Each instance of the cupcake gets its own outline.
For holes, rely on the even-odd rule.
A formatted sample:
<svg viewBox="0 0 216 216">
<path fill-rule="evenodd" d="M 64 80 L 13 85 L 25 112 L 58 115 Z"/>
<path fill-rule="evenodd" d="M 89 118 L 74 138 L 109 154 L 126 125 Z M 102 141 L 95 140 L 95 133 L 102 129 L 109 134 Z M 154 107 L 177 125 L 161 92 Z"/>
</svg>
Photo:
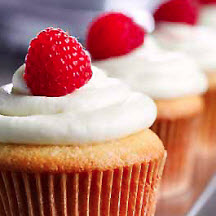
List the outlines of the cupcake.
<svg viewBox="0 0 216 216">
<path fill-rule="evenodd" d="M 216 0 L 200 0 L 201 4 L 200 12 L 199 23 L 201 25 L 207 26 L 215 29 L 216 31 L 216 16 L 215 18 L 216 10 Z"/>
<path fill-rule="evenodd" d="M 185 0 L 171 0 L 160 7 L 155 13 L 155 18 L 157 22 L 156 29 L 154 36 L 163 48 L 171 50 L 184 52 L 194 59 L 203 72 L 207 75 L 209 82 L 209 88 L 207 92 L 204 96 L 205 102 L 205 108 L 202 120 L 202 127 L 200 132 L 201 136 L 199 143 L 201 148 L 200 149 L 201 154 L 209 155 L 209 153 L 214 155 L 216 151 L 216 135 L 214 132 L 216 129 L 216 112 L 214 111 L 216 108 L 216 60 L 215 62 L 216 54 L 216 44 L 215 40 L 216 36 L 216 30 L 205 26 L 197 25 L 198 15 L 198 8 L 193 5 L 194 1 Z M 181 1 L 181 8 L 177 7 Z"/>
<path fill-rule="evenodd" d="M 162 181 L 161 196 L 166 197 L 179 194 L 187 190 L 190 184 L 194 162 L 194 145 L 200 117 L 204 106 L 202 97 L 201 95 L 206 91 L 207 85 L 207 81 L 205 76 L 190 57 L 182 53 L 165 51 L 157 47 L 153 39 L 145 33 L 140 34 L 142 28 L 134 23 L 131 18 L 126 18 L 125 15 L 117 13 L 109 13 L 99 17 L 93 21 L 89 29 L 87 37 L 87 47 L 94 60 L 93 64 L 102 69 L 110 76 L 119 78 L 129 85 L 135 90 L 148 95 L 152 97 L 156 102 L 158 110 L 158 115 L 156 120 L 151 129 L 156 132 L 162 140 L 168 153 L 168 158 L 165 166 L 164 175 Z M 110 37 L 111 33 L 116 34 L 115 40 Z M 134 31 L 129 31 L 130 28 L 135 28 Z M 141 28 L 140 30 L 136 30 L 136 28 Z M 116 50 L 118 44 L 118 53 Z"/>
<path fill-rule="evenodd" d="M 0 87 L 0 183 L 0 215 L 29 215 L 34 216 L 59 215 L 63 216 L 82 215 L 154 215 L 157 193 L 166 156 L 166 152 L 159 138 L 149 128 L 153 123 L 156 117 L 156 106 L 150 98 L 140 93 L 134 92 L 126 85 L 117 79 L 108 77 L 99 69 L 91 65 L 89 56 L 76 39 L 60 29 L 48 28 L 38 34 L 31 42 L 25 62 L 15 73 L 11 84 Z"/>
</svg>

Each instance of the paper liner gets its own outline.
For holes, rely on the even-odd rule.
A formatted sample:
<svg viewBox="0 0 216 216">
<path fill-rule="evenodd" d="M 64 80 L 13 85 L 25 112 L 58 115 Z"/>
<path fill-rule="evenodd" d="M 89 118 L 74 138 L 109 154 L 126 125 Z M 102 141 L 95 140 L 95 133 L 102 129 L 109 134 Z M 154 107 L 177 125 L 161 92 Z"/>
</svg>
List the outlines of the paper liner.
<svg viewBox="0 0 216 216">
<path fill-rule="evenodd" d="M 154 216 L 157 192 L 163 169 L 166 155 L 164 157 L 148 163 L 136 164 L 132 166 L 112 170 L 102 171 L 96 171 L 78 173 L 64 174 L 33 173 L 33 174 L 17 172 L 0 172 L 0 216 L 7 216 L 79 216 L 125 215 L 137 215 Z"/>
<path fill-rule="evenodd" d="M 198 134 L 198 130 L 200 122 L 200 117 L 199 115 L 192 117 L 187 119 L 167 120 L 156 120 L 151 129 L 160 137 L 164 145 L 168 155 L 163 175 L 160 193 L 160 197 L 164 198 L 182 193 L 186 191 L 190 186 L 191 181 L 193 173 L 194 162 L 195 158 L 195 151 L 197 142 Z"/>
<path fill-rule="evenodd" d="M 204 112 L 202 117 L 202 121 L 201 132 L 200 131 L 201 136 L 200 143 L 199 141 L 200 147 L 200 153 L 208 156 L 209 154 L 214 156 L 216 153 L 216 90 L 210 90 L 204 95 L 205 107 Z"/>
</svg>

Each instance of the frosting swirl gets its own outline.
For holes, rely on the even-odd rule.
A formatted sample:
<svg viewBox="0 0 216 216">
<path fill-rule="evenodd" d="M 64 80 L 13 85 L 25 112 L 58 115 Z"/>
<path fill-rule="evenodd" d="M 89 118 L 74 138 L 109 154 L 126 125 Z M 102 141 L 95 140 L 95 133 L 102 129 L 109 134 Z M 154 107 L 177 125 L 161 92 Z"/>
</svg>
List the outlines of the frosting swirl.
<svg viewBox="0 0 216 216">
<path fill-rule="evenodd" d="M 136 92 L 131 91 L 126 85 L 117 79 L 109 78 L 100 70 L 93 66 L 93 77 L 87 84 L 71 94 L 60 97 L 54 97 L 32 96 L 27 88 L 23 79 L 23 75 L 25 66 L 23 64 L 16 72 L 13 78 L 13 84 L 9 84 L 0 88 L 0 142 L 4 143 L 37 144 L 79 145 L 83 145 L 87 143 L 94 143 L 125 136 L 151 126 L 156 118 L 156 107 L 153 101 L 148 97 Z"/>
<path fill-rule="evenodd" d="M 149 36 L 146 40 L 144 45 L 127 55 L 108 59 L 101 61 L 94 62 L 95 65 L 105 70 L 108 75 L 122 79 L 134 89 L 145 93 L 155 99 L 167 99 L 202 93 L 206 91 L 207 87 L 207 81 L 205 75 L 200 70 L 192 59 L 186 55 L 182 53 L 165 51 L 158 48 L 153 40 Z"/>
<path fill-rule="evenodd" d="M 192 26 L 184 24 L 181 24 L 165 22 L 158 25 L 154 35 L 157 40 L 162 47 L 167 49 L 184 52 L 191 56 L 201 68 L 205 71 L 211 71 L 216 69 L 216 63 L 215 59 L 216 53 L 216 43 L 214 42 L 216 37 L 216 31 L 207 27 L 203 26 Z"/>
</svg>

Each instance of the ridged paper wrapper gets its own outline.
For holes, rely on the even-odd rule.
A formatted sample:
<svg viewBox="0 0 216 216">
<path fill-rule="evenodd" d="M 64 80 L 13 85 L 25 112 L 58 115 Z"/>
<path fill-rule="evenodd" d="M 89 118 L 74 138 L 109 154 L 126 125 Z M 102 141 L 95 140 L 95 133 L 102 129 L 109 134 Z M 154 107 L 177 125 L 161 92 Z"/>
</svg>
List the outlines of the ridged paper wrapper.
<svg viewBox="0 0 216 216">
<path fill-rule="evenodd" d="M 157 119 L 153 125 L 151 129 L 159 136 L 162 141 L 164 145 L 168 155 L 162 179 L 160 194 L 160 198 L 166 198 L 171 196 L 178 195 L 184 192 L 190 188 L 192 178 L 196 152 L 198 136 L 198 131 L 200 124 L 200 113 L 199 115 L 188 117 L 184 119 L 172 119 L 174 120 Z"/>
<path fill-rule="evenodd" d="M 205 106 L 204 111 L 202 117 L 202 122 L 200 130 L 200 136 L 201 134 L 199 145 L 200 148 L 199 151 L 200 154 L 208 157 L 211 156 L 215 156 L 216 152 L 216 90 L 211 89 L 206 93 L 204 95 Z"/>
<path fill-rule="evenodd" d="M 6 171 L 1 171 L 0 176 L 0 215 L 4 216 L 83 216 L 88 215 L 92 216 L 125 215 L 138 215 L 153 216 L 155 211 L 157 195 L 158 190 L 166 156 L 162 157 L 149 162 L 145 162 L 126 167 L 117 168 L 117 169 L 101 171 L 97 170 L 73 173 L 33 173 Z"/>
</svg>

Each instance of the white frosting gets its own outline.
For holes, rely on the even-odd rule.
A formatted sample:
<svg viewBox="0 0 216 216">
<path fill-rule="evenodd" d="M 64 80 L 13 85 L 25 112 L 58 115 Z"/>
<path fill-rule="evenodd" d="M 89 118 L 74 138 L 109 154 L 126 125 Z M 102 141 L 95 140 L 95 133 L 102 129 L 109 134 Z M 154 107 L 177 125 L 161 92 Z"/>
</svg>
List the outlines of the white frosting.
<svg viewBox="0 0 216 216">
<path fill-rule="evenodd" d="M 216 31 L 216 4 L 209 4 L 211 5 L 202 6 L 201 11 L 200 9 L 200 13 L 199 24 L 206 26 L 213 27 Z"/>
<path fill-rule="evenodd" d="M 31 93 L 26 84 L 23 78 L 23 73 L 25 69 L 25 64 L 23 64 L 14 74 L 12 79 L 13 87 L 13 93 L 15 93 L 27 95 L 31 95 Z"/>
<path fill-rule="evenodd" d="M 191 56 L 201 68 L 205 71 L 209 71 L 216 70 L 216 30 L 207 27 L 201 26 L 192 26 L 184 24 L 170 23 L 163 23 L 159 24 L 154 34 L 158 41 L 161 46 L 167 49 L 184 52 Z"/>
<path fill-rule="evenodd" d="M 159 49 L 151 38 L 147 38 L 143 46 L 137 49 L 129 54 L 119 57 L 112 58 L 100 61 L 94 62 L 95 65 L 106 71 L 109 76 L 120 78 L 128 84 L 135 90 L 143 92 L 155 99 L 166 99 L 185 96 L 188 95 L 199 94 L 205 92 L 207 88 L 207 81 L 205 76 L 197 66 L 195 62 L 189 57 L 183 53 L 171 52 Z"/>
<path fill-rule="evenodd" d="M 156 117 L 156 107 L 153 101 L 148 97 L 140 93 L 131 91 L 126 85 L 117 79 L 109 78 L 101 71 L 93 66 L 93 77 L 87 84 L 74 92 L 68 95 L 60 97 L 52 97 L 34 96 L 30 95 L 23 79 L 24 66 L 18 69 L 13 78 L 13 83 L 0 88 L 0 142 L 4 143 L 39 144 L 82 145 L 91 142 L 103 141 L 122 137 L 146 128 L 150 127 L 153 123 Z"/>
</svg>

